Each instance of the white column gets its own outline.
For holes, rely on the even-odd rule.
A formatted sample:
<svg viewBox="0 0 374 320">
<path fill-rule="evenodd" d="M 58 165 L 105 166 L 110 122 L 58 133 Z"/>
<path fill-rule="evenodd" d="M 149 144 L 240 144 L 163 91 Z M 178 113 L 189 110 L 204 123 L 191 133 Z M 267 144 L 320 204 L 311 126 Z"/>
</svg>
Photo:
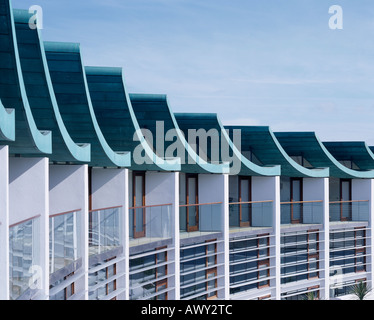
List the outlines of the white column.
<svg viewBox="0 0 374 320">
<path fill-rule="evenodd" d="M 38 278 L 37 287 L 40 291 L 36 299 L 47 299 L 49 295 L 49 200 L 49 173 L 48 158 L 9 158 L 9 225 L 13 225 L 35 217 L 39 217 L 40 225 L 39 233 L 35 235 L 37 244 L 39 248 L 34 252 L 35 258 L 39 261 L 39 265 L 33 267 L 34 279 Z"/>
<path fill-rule="evenodd" d="M 129 281 L 129 258 L 128 260 L 129 253 L 128 245 L 129 241 L 128 220 L 128 169 L 108 168 L 92 168 L 92 195 L 92 210 L 104 209 L 114 207 L 121 207 L 122 214 L 120 218 L 120 236 L 122 241 L 123 249 L 122 257 L 125 258 L 117 263 L 117 274 L 124 273 L 126 275 L 117 279 L 117 285 L 118 289 L 124 289 L 124 292 L 119 294 L 117 298 L 120 300 L 128 299 L 129 295 L 129 291 L 128 287 Z"/>
<path fill-rule="evenodd" d="M 322 285 L 320 291 L 320 295 L 323 300 L 328 300 L 330 291 L 329 286 L 330 286 L 329 279 L 329 266 L 330 268 L 329 259 L 329 222 L 329 178 L 303 178 L 303 201 L 309 201 L 322 200 L 321 207 L 322 205 L 322 217 L 321 221 L 315 221 L 322 224 L 323 228 L 319 239 L 320 243 L 319 247 L 320 251 L 320 259 L 319 268 L 321 269 L 320 273 L 320 277 L 322 280 Z M 319 204 L 315 204 L 316 206 Z"/>
<path fill-rule="evenodd" d="M 1 162 L 0 171 L 0 244 L 1 242 L 0 251 L 0 300 L 9 300 L 9 169 L 8 150 L 8 146 L 0 146 L 0 164 Z"/>
<path fill-rule="evenodd" d="M 218 299 L 225 300 L 229 300 L 229 210 L 228 206 L 229 196 L 229 176 L 226 174 L 199 174 L 199 182 L 198 189 L 199 203 L 203 204 L 206 203 L 213 203 L 222 202 L 220 216 L 216 218 L 221 220 L 222 240 L 224 241 L 217 245 L 218 256 L 217 263 L 224 265 L 217 267 L 217 273 L 220 278 L 218 280 L 218 286 L 225 288 L 218 291 Z"/>
<path fill-rule="evenodd" d="M 180 266 L 179 262 L 180 258 L 179 216 L 179 172 L 146 172 L 146 206 L 170 204 L 170 221 L 164 221 L 164 223 L 170 226 L 172 243 L 172 250 L 168 251 L 168 260 L 172 260 L 175 262 L 169 265 L 169 274 L 173 274 L 174 276 L 169 278 L 168 282 L 168 286 L 175 289 L 170 291 L 168 295 L 169 300 L 180 300 Z M 155 208 L 154 214 L 160 211 Z"/>
<path fill-rule="evenodd" d="M 281 285 L 280 278 L 281 271 L 280 266 L 280 228 L 281 224 L 280 213 L 280 176 L 274 177 L 252 177 L 252 201 L 272 201 L 273 205 L 272 212 L 272 218 L 273 234 L 270 240 L 270 256 L 274 256 L 275 258 L 271 260 L 271 267 L 270 274 L 271 278 L 270 285 L 272 289 L 272 295 L 276 300 L 280 300 Z"/>
<path fill-rule="evenodd" d="M 74 282 L 75 290 L 75 294 L 80 296 L 80 299 L 87 299 L 87 283 L 86 279 L 88 268 L 88 245 L 86 233 L 88 218 L 88 177 L 87 173 L 88 169 L 87 165 L 50 165 L 49 186 L 49 198 L 50 196 L 49 210 L 50 216 L 53 215 L 66 212 L 77 211 L 78 215 L 80 229 L 77 231 L 78 235 L 82 261 L 82 269 L 81 267 L 82 277 Z"/>
<path fill-rule="evenodd" d="M 369 200 L 368 207 L 368 230 L 366 236 L 367 237 L 366 244 L 367 246 L 366 251 L 368 256 L 367 259 L 367 264 L 368 284 L 370 288 L 374 288 L 373 270 L 374 262 L 373 246 L 374 246 L 373 228 L 374 214 L 374 179 L 352 179 L 352 200 Z"/>
</svg>

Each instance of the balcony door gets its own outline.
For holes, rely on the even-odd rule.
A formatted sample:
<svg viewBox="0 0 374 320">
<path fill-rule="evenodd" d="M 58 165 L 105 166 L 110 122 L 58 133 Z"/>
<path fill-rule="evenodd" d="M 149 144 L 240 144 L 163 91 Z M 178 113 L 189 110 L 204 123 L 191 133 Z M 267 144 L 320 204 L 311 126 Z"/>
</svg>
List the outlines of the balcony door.
<svg viewBox="0 0 374 320">
<path fill-rule="evenodd" d="M 341 221 L 347 221 L 351 220 L 352 211 L 351 209 L 352 191 L 352 181 L 349 179 L 341 179 L 340 182 L 340 202 L 341 200 L 340 209 L 340 215 Z"/>
<path fill-rule="evenodd" d="M 251 216 L 251 206 L 250 202 L 252 198 L 251 191 L 251 177 L 239 177 L 239 211 L 240 227 L 248 227 L 250 226 Z"/>
<path fill-rule="evenodd" d="M 198 174 L 186 174 L 186 205 L 187 203 L 186 212 L 186 218 L 187 232 L 198 231 L 199 221 L 199 209 L 197 205 L 198 203 Z"/>
<path fill-rule="evenodd" d="M 138 238 L 145 237 L 145 223 L 146 219 L 145 198 L 145 172 L 133 172 L 133 204 L 134 208 L 133 215 L 133 230 L 134 238 Z"/>
<path fill-rule="evenodd" d="M 303 192 L 303 182 L 302 178 L 291 178 L 291 190 L 290 188 L 291 196 L 291 223 L 294 224 L 301 223 L 302 221 L 302 210 Z M 292 203 L 295 202 L 297 203 Z"/>
</svg>

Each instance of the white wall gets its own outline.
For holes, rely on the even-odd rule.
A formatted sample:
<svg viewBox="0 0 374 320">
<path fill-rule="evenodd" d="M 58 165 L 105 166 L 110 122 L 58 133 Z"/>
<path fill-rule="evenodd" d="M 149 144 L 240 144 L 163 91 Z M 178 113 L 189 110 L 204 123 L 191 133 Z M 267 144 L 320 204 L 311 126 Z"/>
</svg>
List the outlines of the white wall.
<svg viewBox="0 0 374 320">
<path fill-rule="evenodd" d="M 91 188 L 92 210 L 103 209 L 113 207 L 122 206 L 122 214 L 120 218 L 120 225 L 121 223 L 120 234 L 124 250 L 122 256 L 124 259 L 117 263 L 117 274 L 125 273 L 125 276 L 117 279 L 117 284 L 118 288 L 125 288 L 124 292 L 118 296 L 118 299 L 128 299 L 129 295 L 129 244 L 129 226 L 128 221 L 129 217 L 128 213 L 129 209 L 128 186 L 128 169 L 108 168 L 92 168 Z"/>
<path fill-rule="evenodd" d="M 41 273 L 41 280 L 39 289 L 41 289 L 40 296 L 42 299 L 48 296 L 49 288 L 49 196 L 49 167 L 47 158 L 9 158 L 9 224 L 12 225 L 27 220 L 36 216 L 40 216 L 39 241 L 39 256 L 39 265 Z"/>
<path fill-rule="evenodd" d="M 217 264 L 223 263 L 223 266 L 218 266 L 217 271 L 218 275 L 224 275 L 224 277 L 218 279 L 218 287 L 223 286 L 224 289 L 218 291 L 218 299 L 225 300 L 229 300 L 229 207 L 228 203 L 229 199 L 229 176 L 226 174 L 199 174 L 198 195 L 200 204 L 222 202 L 220 216 L 217 216 L 217 221 L 220 221 L 220 225 L 223 236 L 223 243 L 221 242 L 217 244 L 217 249 L 218 255 Z"/>
<path fill-rule="evenodd" d="M 368 285 L 372 288 L 374 288 L 373 270 L 374 262 L 374 254 L 373 250 L 374 246 L 373 232 L 374 212 L 374 179 L 352 179 L 352 200 L 369 200 L 368 206 L 369 212 L 369 224 L 366 236 L 367 238 L 367 248 L 368 262 L 367 260 Z"/>
<path fill-rule="evenodd" d="M 9 173 L 8 146 L 0 146 L 0 164 L 1 162 L 0 171 L 0 245 L 0 300 L 9 300 L 9 180 Z"/>
<path fill-rule="evenodd" d="M 146 172 L 146 184 L 145 182 L 146 189 L 146 206 L 160 205 L 167 204 L 171 204 L 170 209 L 170 221 L 163 221 L 168 224 L 165 226 L 161 226 L 156 224 L 152 225 L 157 228 L 162 227 L 166 227 L 170 228 L 173 243 L 172 244 L 173 250 L 168 251 L 168 259 L 179 262 L 180 252 L 179 221 L 179 172 Z M 168 283 L 168 287 L 173 287 L 176 289 L 169 292 L 169 299 L 176 300 L 180 299 L 180 267 L 179 263 L 173 263 L 168 266 L 169 274 L 174 274 L 174 277 L 169 278 Z M 156 214 L 161 212 L 156 207 L 153 213 Z M 157 220 L 157 216 L 152 218 L 152 220 Z"/>
<path fill-rule="evenodd" d="M 280 300 L 280 273 L 281 275 L 280 266 L 280 225 L 281 221 L 280 216 L 280 177 L 252 177 L 252 201 L 273 201 L 272 214 L 273 237 L 270 237 L 270 256 L 276 256 L 271 263 L 270 275 L 272 278 L 270 281 L 270 285 L 272 289 L 272 296 L 279 300 Z"/>
<path fill-rule="evenodd" d="M 49 195 L 50 199 L 49 204 L 49 214 L 50 216 L 61 213 L 80 210 L 79 216 L 80 222 L 80 229 L 78 234 L 80 237 L 82 260 L 82 270 L 83 276 L 75 281 L 75 293 L 83 298 L 87 299 L 88 295 L 87 291 L 88 287 L 87 275 L 88 269 L 88 165 L 49 165 Z"/>
</svg>

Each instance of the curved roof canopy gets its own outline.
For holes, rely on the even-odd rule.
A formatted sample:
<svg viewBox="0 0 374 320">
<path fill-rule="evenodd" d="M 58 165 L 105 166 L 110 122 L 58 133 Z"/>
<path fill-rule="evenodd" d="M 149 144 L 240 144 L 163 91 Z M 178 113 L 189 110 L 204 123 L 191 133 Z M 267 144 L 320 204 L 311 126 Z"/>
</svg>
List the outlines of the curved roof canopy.
<svg viewBox="0 0 374 320">
<path fill-rule="evenodd" d="M 121 68 L 93 67 L 85 67 L 87 81 L 94 111 L 100 128 L 110 144 L 113 148 L 127 150 L 131 150 L 133 155 L 130 169 L 137 170 L 180 171 L 180 159 L 165 159 L 157 155 L 142 134 L 138 121 L 136 117 L 126 88 L 122 70 Z"/>
<path fill-rule="evenodd" d="M 177 113 L 175 113 L 175 117 L 179 126 L 186 136 L 188 137 L 190 133 L 199 132 L 200 129 L 202 133 L 206 132 L 207 134 L 212 136 L 211 140 L 215 142 L 215 148 L 211 148 L 213 144 L 208 144 L 205 148 L 203 147 L 199 151 L 200 157 L 202 151 L 208 160 L 217 159 L 222 162 L 225 161 L 230 161 L 230 173 L 235 174 L 257 176 L 276 176 L 281 174 L 280 165 L 266 166 L 260 166 L 252 162 L 241 153 L 241 149 L 234 144 L 236 132 L 233 133 L 233 140 L 231 140 L 229 135 L 221 123 L 216 114 Z M 238 140 L 242 138 L 237 135 Z M 196 149 L 200 149 L 201 142 L 199 147 Z"/>
<path fill-rule="evenodd" d="M 75 141 L 83 141 L 91 144 L 91 158 L 90 165 L 104 167 L 127 167 L 131 165 L 131 154 L 126 150 L 118 149 L 109 144 L 99 125 L 94 112 L 88 87 L 84 68 L 82 62 L 79 45 L 75 43 L 44 42 L 44 46 L 52 83 L 61 116 L 67 130 Z"/>
<path fill-rule="evenodd" d="M 136 94 L 130 94 L 131 103 L 140 126 L 145 129 L 149 130 L 153 137 L 153 145 L 156 151 L 159 155 L 168 157 L 175 156 L 181 158 L 182 168 L 182 172 L 193 173 L 228 173 L 229 168 L 228 164 L 218 163 L 210 163 L 199 157 L 191 146 L 186 140 L 181 130 L 178 125 L 170 106 L 166 95 Z"/>
<path fill-rule="evenodd" d="M 348 161 L 351 166 L 354 164 L 361 170 L 374 170 L 374 154 L 367 145 L 366 142 L 357 141 L 351 141 L 345 142 L 341 142 L 323 142 L 323 144 L 330 153 L 339 161 Z"/>
<path fill-rule="evenodd" d="M 279 132 L 274 134 L 282 146 L 290 156 L 302 156 L 315 167 L 330 167 L 330 176 L 340 178 L 374 178 L 374 170 L 367 171 L 363 170 L 353 170 L 348 168 L 342 164 L 333 156 L 319 139 L 314 132 Z"/>
<path fill-rule="evenodd" d="M 0 78 L 0 99 L 2 103 L 0 114 L 2 119 L 0 122 L 2 137 L 8 140 L 15 140 L 6 142 L 9 146 L 9 150 L 10 154 L 24 154 L 47 155 L 52 153 L 52 133 L 48 130 L 40 130 L 36 123 L 30 106 L 30 102 L 27 96 L 19 55 L 18 46 L 15 28 L 13 13 L 9 0 L 0 0 Z M 15 123 L 14 127 L 15 133 L 15 139 L 13 139 L 13 131 L 12 116 L 3 109 L 15 109 Z M 10 120 L 9 126 L 3 124 L 6 120 Z"/>
<path fill-rule="evenodd" d="M 274 134 L 268 126 L 225 126 L 225 128 L 229 129 L 231 134 L 236 129 L 241 131 L 241 151 L 248 151 L 254 154 L 259 160 L 259 161 L 265 165 L 281 165 L 281 173 L 283 176 L 298 177 L 329 177 L 329 168 L 314 168 L 312 169 L 303 167 L 292 159 L 282 147 L 278 141 Z"/>
<path fill-rule="evenodd" d="M 52 131 L 52 154 L 48 156 L 52 162 L 90 162 L 90 144 L 78 144 L 74 142 L 67 130 L 63 121 L 52 86 L 41 36 L 38 28 L 30 29 L 29 22 L 31 15 L 27 10 L 14 10 L 14 15 L 19 53 L 20 61 L 26 92 L 34 118 L 36 124 L 40 129 Z"/>
</svg>

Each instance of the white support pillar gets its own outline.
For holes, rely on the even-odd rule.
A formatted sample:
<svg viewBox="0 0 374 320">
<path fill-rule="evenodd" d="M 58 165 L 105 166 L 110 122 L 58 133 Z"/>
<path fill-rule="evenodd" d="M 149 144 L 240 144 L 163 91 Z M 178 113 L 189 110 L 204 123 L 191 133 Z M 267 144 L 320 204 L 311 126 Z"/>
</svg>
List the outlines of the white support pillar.
<svg viewBox="0 0 374 320">
<path fill-rule="evenodd" d="M 165 222 L 170 226 L 171 230 L 172 246 L 173 250 L 168 251 L 168 260 L 173 260 L 175 263 L 170 264 L 167 271 L 175 276 L 169 278 L 168 286 L 174 288 L 174 290 L 170 291 L 168 295 L 170 300 L 180 300 L 180 266 L 179 262 L 180 258 L 180 246 L 179 223 L 179 172 L 146 172 L 146 206 L 170 204 L 170 221 Z"/>
<path fill-rule="evenodd" d="M 276 300 L 280 300 L 280 277 L 281 273 L 280 264 L 280 228 L 281 224 L 280 203 L 280 176 L 274 177 L 252 177 L 252 201 L 272 201 L 273 205 L 272 212 L 272 218 L 273 234 L 270 240 L 270 256 L 276 257 L 271 262 L 271 267 L 270 274 L 271 278 L 270 285 L 272 289 L 272 295 Z"/>
<path fill-rule="evenodd" d="M 8 146 L 1 146 L 0 149 L 0 217 L 0 244 L 1 242 L 0 251 L 0 300 L 9 300 L 9 169 L 8 150 Z"/>
<path fill-rule="evenodd" d="M 82 275 L 74 284 L 76 295 L 80 296 L 80 299 L 88 299 L 88 284 L 87 280 L 88 266 L 88 183 L 88 165 L 50 165 L 49 186 L 50 207 L 49 208 L 50 216 L 66 212 L 78 211 L 79 224 L 80 228 L 77 232 L 79 240 L 80 249 L 82 261 L 82 265 L 81 269 Z"/>
<path fill-rule="evenodd" d="M 368 230 L 366 236 L 367 238 L 366 243 L 367 249 L 366 247 L 368 257 L 367 264 L 368 284 L 370 288 L 374 288 L 373 270 L 374 264 L 374 254 L 373 250 L 374 246 L 373 227 L 374 217 L 374 179 L 352 179 L 352 200 L 368 200 Z"/>
<path fill-rule="evenodd" d="M 49 293 L 49 171 L 48 158 L 9 158 L 9 226 L 38 217 L 40 223 L 38 232 L 35 234 L 36 250 L 33 251 L 34 257 L 38 264 L 34 266 L 30 271 L 34 274 L 34 279 L 39 279 L 36 283 L 36 287 L 39 291 L 38 295 L 33 299 L 48 299 Z"/>
<path fill-rule="evenodd" d="M 320 295 L 323 300 L 328 300 L 330 296 L 330 291 L 329 270 L 330 266 L 329 261 L 330 260 L 329 253 L 329 228 L 330 224 L 329 213 L 329 178 L 303 178 L 303 201 L 311 201 L 322 200 L 321 207 L 322 205 L 322 214 L 321 221 L 314 221 L 317 223 L 321 223 L 323 226 L 323 230 L 321 230 L 319 241 L 320 241 L 320 261 L 319 268 L 321 269 L 320 276 L 322 283 L 320 291 Z M 320 205 L 316 203 L 315 206 Z"/>
<path fill-rule="evenodd" d="M 211 203 L 222 202 L 220 216 L 216 218 L 221 220 L 222 242 L 217 245 L 218 254 L 219 252 L 217 263 L 224 265 L 217 268 L 218 277 L 224 275 L 218 279 L 218 287 L 223 287 L 224 289 L 218 291 L 218 299 L 223 300 L 230 300 L 229 283 L 229 203 L 229 176 L 226 174 L 199 174 L 199 183 L 198 187 L 199 197 L 199 203 Z"/>
<path fill-rule="evenodd" d="M 91 194 L 92 210 L 96 210 L 115 207 L 121 207 L 122 214 L 120 218 L 120 239 L 122 240 L 123 252 L 122 254 L 123 260 L 117 263 L 117 274 L 125 274 L 124 276 L 117 279 L 117 285 L 119 289 L 124 289 L 124 291 L 117 296 L 118 300 L 129 300 L 129 235 L 128 224 L 128 211 L 129 206 L 128 199 L 128 169 L 108 168 L 92 168 Z"/>
</svg>

